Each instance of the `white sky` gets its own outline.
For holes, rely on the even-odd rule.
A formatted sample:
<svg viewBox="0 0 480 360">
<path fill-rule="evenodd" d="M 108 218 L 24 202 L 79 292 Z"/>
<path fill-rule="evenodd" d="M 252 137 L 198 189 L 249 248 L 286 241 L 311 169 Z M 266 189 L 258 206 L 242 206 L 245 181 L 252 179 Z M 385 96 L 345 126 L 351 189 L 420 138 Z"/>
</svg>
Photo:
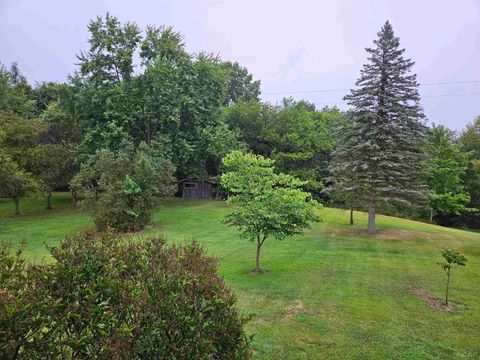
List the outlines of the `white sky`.
<svg viewBox="0 0 480 360">
<path fill-rule="evenodd" d="M 185 35 L 189 52 L 204 50 L 220 54 L 225 59 L 238 61 L 262 81 L 263 99 L 274 103 L 289 94 L 270 94 L 276 92 L 283 92 L 349 88 L 353 85 L 366 58 L 365 47 L 370 46 L 378 30 L 386 20 L 390 20 L 408 56 L 416 62 L 415 69 L 421 83 L 468 81 L 479 81 L 470 84 L 423 86 L 421 90 L 425 112 L 431 121 L 459 129 L 480 114 L 480 0 L 319 0 L 315 1 L 231 0 L 124 1 L 0 0 L 0 61 L 6 65 L 16 60 L 30 81 L 65 81 L 67 74 L 75 71 L 76 53 L 87 48 L 88 33 L 86 27 L 89 19 L 109 11 L 122 20 L 132 21 L 143 27 L 149 24 L 163 24 L 172 25 Z M 341 101 L 345 91 L 296 94 L 293 97 L 307 99 L 322 107 L 324 103 L 346 108 Z M 474 93 L 476 94 L 442 97 L 431 97 L 436 95 Z"/>
</svg>

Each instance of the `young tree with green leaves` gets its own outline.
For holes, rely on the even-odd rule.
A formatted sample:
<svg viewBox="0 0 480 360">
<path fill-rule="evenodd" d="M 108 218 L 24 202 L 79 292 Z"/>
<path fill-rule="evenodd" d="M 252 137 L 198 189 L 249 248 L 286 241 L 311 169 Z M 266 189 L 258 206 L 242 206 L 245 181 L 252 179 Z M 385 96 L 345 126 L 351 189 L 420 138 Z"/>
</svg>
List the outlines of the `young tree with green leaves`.
<svg viewBox="0 0 480 360">
<path fill-rule="evenodd" d="M 400 48 L 399 38 L 395 36 L 391 24 L 387 21 L 378 34 L 378 39 L 374 41 L 375 47 L 365 49 L 369 54 L 368 63 L 364 65 L 356 86 L 345 99 L 352 108 L 352 113 L 355 123 L 346 136 L 345 145 L 333 155 L 344 159 L 341 171 L 345 174 L 354 174 L 355 188 L 359 191 L 357 196 L 369 198 L 368 232 L 372 235 L 376 233 L 376 220 L 377 204 L 381 202 L 409 205 L 425 203 L 429 197 L 429 191 L 425 179 L 424 163 L 425 155 L 423 148 L 426 136 L 426 128 L 422 121 L 424 117 L 420 104 L 416 75 L 411 72 L 414 62 L 403 57 L 404 49 Z"/>
<path fill-rule="evenodd" d="M 449 286 L 452 274 L 453 268 L 460 266 L 466 266 L 467 259 L 464 255 L 460 254 L 457 250 L 447 248 L 442 250 L 442 256 L 445 260 L 438 263 L 442 268 L 445 272 L 447 276 L 446 295 L 445 299 L 445 303 L 448 307 Z"/>
<path fill-rule="evenodd" d="M 42 122 L 32 119 L 26 119 L 12 112 L 0 112 L 0 197 L 4 197 L 12 199 L 15 205 L 15 214 L 19 216 L 20 212 L 19 207 L 20 199 L 26 195 L 40 193 L 43 189 L 43 184 L 34 177 L 31 172 L 40 157 L 40 153 L 38 143 L 40 133 L 44 128 Z"/>
<path fill-rule="evenodd" d="M 243 153 L 239 151 L 233 151 L 222 160 L 225 168 L 225 173 L 221 175 L 221 184 L 229 194 L 228 203 L 234 205 L 223 220 L 228 224 L 240 230 L 243 237 L 256 242 L 257 247 L 256 254 L 256 266 L 254 272 L 258 273 L 262 271 L 260 267 L 260 253 L 262 245 L 270 237 L 282 240 L 291 236 L 302 233 L 304 229 L 309 227 L 312 222 L 320 220 L 315 211 L 321 206 L 308 194 L 300 189 L 305 183 L 291 176 L 274 172 L 274 161 L 257 155 Z"/>
<path fill-rule="evenodd" d="M 27 195 L 39 193 L 42 189 L 42 184 L 35 179 L 31 174 L 23 170 L 13 161 L 11 157 L 3 152 L 0 152 L 0 198 L 11 198 L 15 205 L 15 215 L 20 215 L 19 203 L 21 198 Z"/>
</svg>

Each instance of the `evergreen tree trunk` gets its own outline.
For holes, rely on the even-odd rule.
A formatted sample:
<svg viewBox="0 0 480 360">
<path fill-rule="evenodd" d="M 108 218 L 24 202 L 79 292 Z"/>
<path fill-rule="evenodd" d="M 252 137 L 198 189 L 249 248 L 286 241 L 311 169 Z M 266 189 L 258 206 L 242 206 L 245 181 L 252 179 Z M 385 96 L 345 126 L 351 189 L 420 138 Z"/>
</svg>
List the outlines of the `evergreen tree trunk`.
<svg viewBox="0 0 480 360">
<path fill-rule="evenodd" d="M 350 225 L 354 225 L 354 210 L 352 209 L 350 209 Z"/>
<path fill-rule="evenodd" d="M 47 198 L 47 204 L 46 208 L 47 210 L 51 210 L 52 209 L 51 198 L 51 194 L 52 196 L 51 190 L 49 193 L 48 191 Z"/>
<path fill-rule="evenodd" d="M 368 215 L 368 232 L 371 236 L 376 234 L 376 193 L 372 192 L 369 206 Z"/>
<path fill-rule="evenodd" d="M 433 208 L 430 208 L 430 223 L 433 223 Z"/>
<path fill-rule="evenodd" d="M 17 215 L 20 215 L 19 206 L 19 200 L 21 200 L 17 197 L 14 197 L 13 200 L 15 204 L 15 213 L 13 214 Z"/>
</svg>

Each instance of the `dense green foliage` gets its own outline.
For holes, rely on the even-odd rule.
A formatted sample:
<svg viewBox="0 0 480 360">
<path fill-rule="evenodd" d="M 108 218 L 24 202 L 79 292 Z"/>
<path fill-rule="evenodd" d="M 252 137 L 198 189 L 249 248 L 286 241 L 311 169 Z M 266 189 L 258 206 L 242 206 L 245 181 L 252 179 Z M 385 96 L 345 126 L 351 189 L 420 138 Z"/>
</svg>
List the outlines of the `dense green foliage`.
<svg viewBox="0 0 480 360">
<path fill-rule="evenodd" d="M 25 77 L 21 75 L 16 63 L 13 63 L 10 70 L 7 70 L 0 62 L 0 112 L 14 112 L 25 117 L 30 117 L 34 115 L 36 102 L 30 98 L 31 88 L 28 84 Z"/>
<path fill-rule="evenodd" d="M 476 120 L 469 124 L 459 137 L 459 143 L 463 152 L 469 153 L 469 162 L 467 170 L 464 176 L 464 181 L 466 189 L 470 195 L 471 206 L 480 209 L 480 115 Z"/>
<path fill-rule="evenodd" d="M 89 49 L 79 54 L 79 69 L 65 84 L 41 83 L 32 89 L 14 64 L 11 70 L 1 69 L 2 81 L 0 127 L 1 138 L 7 153 L 22 171 L 33 173 L 47 197 L 47 208 L 51 208 L 50 198 L 52 190 L 65 189 L 70 182 L 74 203 L 79 193 L 86 192 L 86 204 L 93 210 L 98 228 L 112 227 L 119 230 L 129 230 L 141 228 L 149 222 L 151 212 L 159 197 L 173 194 L 173 181 L 191 177 L 215 176 L 220 173 L 220 159 L 234 149 L 246 149 L 236 132 L 224 122 L 223 108 L 239 101 L 258 101 L 259 84 L 239 63 L 223 62 L 217 57 L 207 54 L 191 54 L 186 51 L 183 36 L 169 27 L 148 27 L 143 32 L 133 23 L 122 23 L 116 18 L 108 14 L 91 21 L 88 27 L 90 34 Z M 99 154 L 110 154 L 110 166 L 108 170 L 97 164 Z"/>
<path fill-rule="evenodd" d="M 122 24 L 114 17 L 107 14 L 89 23 L 90 35 L 90 50 L 80 53 L 80 71 L 72 81 L 71 86 L 76 94 L 72 104 L 61 104 L 68 111 L 75 111 L 82 138 L 79 148 L 79 157 L 81 161 L 99 149 L 106 147 L 113 151 L 117 150 L 123 139 L 128 139 L 136 143 L 161 143 L 176 168 L 177 178 L 202 177 L 217 171 L 220 160 L 225 154 L 222 150 L 226 146 L 231 150 L 241 146 L 223 122 L 221 115 L 222 106 L 238 100 L 256 99 L 259 91 L 258 85 L 246 71 L 237 64 L 224 63 L 218 58 L 206 53 L 191 54 L 186 51 L 183 36 L 169 27 L 149 27 L 143 32 L 133 23 Z M 138 51 L 141 63 L 135 64 L 133 54 Z"/>
<path fill-rule="evenodd" d="M 309 194 L 301 190 L 303 182 L 289 175 L 274 173 L 273 160 L 266 159 L 260 155 L 245 154 L 235 150 L 222 160 L 226 171 L 221 177 L 221 184 L 230 195 L 227 202 L 235 206 L 229 212 L 223 221 L 239 229 L 244 237 L 252 241 L 256 241 L 257 251 L 255 272 L 261 272 L 259 259 L 261 248 L 267 238 L 275 238 L 280 240 L 302 233 L 304 229 L 309 227 L 312 222 L 320 220 L 314 211 L 319 205 Z"/>
<path fill-rule="evenodd" d="M 295 101 L 291 99 L 285 99 L 279 106 L 273 106 L 256 102 L 248 103 L 238 103 L 226 109 L 225 115 L 228 125 L 239 133 L 241 140 L 246 143 L 253 153 L 274 159 L 276 163 L 277 170 L 297 177 L 306 182 L 305 189 L 317 197 L 321 197 L 321 191 L 325 186 L 328 175 L 328 163 L 333 144 L 331 131 L 342 118 L 342 113 L 336 108 L 330 109 L 326 108 L 320 111 L 316 110 L 314 105 L 305 101 Z"/>
<path fill-rule="evenodd" d="M 0 112 L 0 143 L 2 151 L 9 155 L 15 163 L 24 170 L 31 172 L 33 171 L 42 154 L 39 145 L 41 135 L 44 131 L 44 127 L 42 122 L 38 120 L 24 118 L 14 113 L 8 112 Z"/>
<path fill-rule="evenodd" d="M 55 261 L 48 265 L 28 265 L 18 254 L 12 256 L 4 246 L 0 251 L 0 358 L 5 359 L 32 359 L 51 358 L 74 359 L 82 358 L 95 359 L 248 359 L 248 340 L 243 331 L 244 321 L 235 308 L 236 299 L 217 273 L 217 260 L 206 255 L 204 250 L 195 242 L 181 246 L 167 245 L 162 238 L 154 237 L 138 241 L 125 237 L 117 237 L 107 233 L 99 235 L 89 231 L 78 235 L 65 238 L 58 247 L 51 248 L 50 252 Z"/>
<path fill-rule="evenodd" d="M 461 151 L 458 144 L 453 142 L 453 133 L 443 126 L 433 126 L 428 138 L 427 145 L 427 151 L 430 157 L 430 165 L 428 181 L 430 189 L 435 193 L 431 200 L 431 206 L 433 211 L 443 216 L 448 215 L 459 215 L 473 210 L 467 207 L 470 202 L 470 196 L 466 191 L 462 180 L 466 173 L 468 162 L 468 154 Z"/>
</svg>

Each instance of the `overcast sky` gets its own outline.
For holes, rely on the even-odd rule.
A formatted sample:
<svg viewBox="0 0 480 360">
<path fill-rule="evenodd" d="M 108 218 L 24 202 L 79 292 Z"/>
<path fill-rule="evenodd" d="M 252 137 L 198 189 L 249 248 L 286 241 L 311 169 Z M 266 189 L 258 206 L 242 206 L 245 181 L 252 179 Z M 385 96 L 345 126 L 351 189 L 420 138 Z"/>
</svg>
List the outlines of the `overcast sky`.
<svg viewBox="0 0 480 360">
<path fill-rule="evenodd" d="M 472 82 L 453 85 L 428 85 L 421 87 L 422 102 L 429 120 L 459 130 L 480 114 L 480 0 L 319 0 L 315 1 L 249 0 L 186 0 L 156 1 L 84 0 L 80 1 L 52 0 L 0 0 L 0 62 L 8 65 L 15 60 L 30 81 L 64 81 L 67 75 L 75 70 L 76 54 L 87 48 L 87 26 L 89 19 L 108 11 L 122 20 L 136 22 L 139 26 L 168 24 L 185 35 L 188 50 L 192 52 L 204 50 L 220 54 L 223 59 L 240 61 L 262 84 L 263 99 L 275 103 L 285 96 L 308 99 L 321 107 L 326 103 L 345 109 L 342 98 L 346 91 L 311 92 L 303 93 L 299 92 L 350 88 L 354 83 L 366 58 L 365 47 L 370 46 L 382 24 L 389 19 L 408 56 L 416 62 L 414 69 L 421 83 Z M 455 96 L 437 96 L 455 93 Z"/>
</svg>

